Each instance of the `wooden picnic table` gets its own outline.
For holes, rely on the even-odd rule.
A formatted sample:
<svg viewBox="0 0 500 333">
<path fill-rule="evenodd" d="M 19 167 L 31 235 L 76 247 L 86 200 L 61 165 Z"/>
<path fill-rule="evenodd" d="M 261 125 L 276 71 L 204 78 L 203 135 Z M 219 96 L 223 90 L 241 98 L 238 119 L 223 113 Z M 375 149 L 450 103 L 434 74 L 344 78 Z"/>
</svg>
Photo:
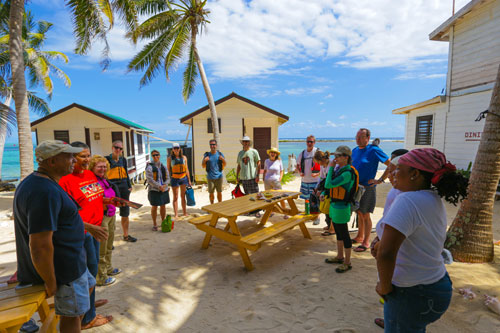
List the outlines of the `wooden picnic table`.
<svg viewBox="0 0 500 333">
<path fill-rule="evenodd" d="M 49 306 L 44 285 L 39 285 L 16 289 L 17 284 L 10 284 L 0 289 L 0 332 L 18 332 L 23 323 L 27 322 L 37 311 L 42 322 L 42 326 L 39 332 L 56 332 L 58 318 L 53 308 Z"/>
<path fill-rule="evenodd" d="M 276 190 L 271 191 L 265 191 L 272 194 L 272 198 L 265 198 L 268 200 L 259 200 L 256 193 L 202 207 L 202 209 L 210 214 L 194 218 L 189 221 L 202 231 L 206 232 L 202 245 L 203 250 L 208 248 L 212 236 L 222 239 L 237 246 L 245 266 L 248 271 L 253 269 L 247 250 L 255 251 L 260 248 L 262 243 L 266 240 L 293 228 L 298 225 L 304 237 L 311 239 L 311 237 L 304 222 L 317 218 L 317 215 L 306 215 L 299 212 L 294 200 L 298 198 L 301 192 L 295 192 Z M 237 217 L 258 210 L 264 210 L 264 213 L 258 224 L 263 228 L 272 212 L 289 215 L 289 219 L 283 219 L 275 222 L 272 226 L 261 229 L 248 235 L 242 235 L 236 222 Z M 226 218 L 228 222 L 224 229 L 216 228 L 220 218 Z M 289 207 L 284 209 L 280 205 L 281 202 L 286 202 Z"/>
</svg>

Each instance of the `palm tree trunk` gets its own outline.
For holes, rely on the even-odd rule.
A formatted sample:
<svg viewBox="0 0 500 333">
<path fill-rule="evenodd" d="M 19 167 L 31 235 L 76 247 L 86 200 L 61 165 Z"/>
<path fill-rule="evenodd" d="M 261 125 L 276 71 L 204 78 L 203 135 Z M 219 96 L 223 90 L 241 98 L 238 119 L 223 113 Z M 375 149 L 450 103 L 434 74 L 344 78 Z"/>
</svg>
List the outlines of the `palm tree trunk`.
<svg viewBox="0 0 500 333">
<path fill-rule="evenodd" d="M 2 178 L 2 172 L 3 156 L 5 144 L 7 133 L 7 122 L 5 121 L 0 121 L 0 181 Z M 9 95 L 6 99 L 4 104 L 9 107 L 10 105 L 12 96 L 9 93 Z"/>
<path fill-rule="evenodd" d="M 221 147 L 221 143 L 219 139 L 219 133 L 218 118 L 215 105 L 212 94 L 204 68 L 203 64 L 200 57 L 199 57 L 197 48 L 194 45 L 195 55 L 199 72 L 205 92 L 207 98 L 211 116 L 212 126 L 214 137 L 218 145 L 218 149 L 222 148 Z"/>
<path fill-rule="evenodd" d="M 33 147 L 31 131 L 24 68 L 23 48 L 22 41 L 22 28 L 24 8 L 24 0 L 11 0 L 9 24 L 10 36 L 9 44 L 13 86 L 13 95 L 15 103 L 16 114 L 17 118 L 19 146 L 21 175 L 21 180 L 33 171 L 34 164 L 33 159 Z"/>
<path fill-rule="evenodd" d="M 472 263 L 489 262 L 493 260 L 494 254 L 492 227 L 493 208 L 495 194 L 500 178 L 500 66 L 495 85 L 493 90 L 489 110 L 491 114 L 487 115 L 480 143 L 471 174 L 467 198 L 463 201 L 457 214 L 448 232 L 445 245 L 452 253 L 455 260 Z"/>
</svg>

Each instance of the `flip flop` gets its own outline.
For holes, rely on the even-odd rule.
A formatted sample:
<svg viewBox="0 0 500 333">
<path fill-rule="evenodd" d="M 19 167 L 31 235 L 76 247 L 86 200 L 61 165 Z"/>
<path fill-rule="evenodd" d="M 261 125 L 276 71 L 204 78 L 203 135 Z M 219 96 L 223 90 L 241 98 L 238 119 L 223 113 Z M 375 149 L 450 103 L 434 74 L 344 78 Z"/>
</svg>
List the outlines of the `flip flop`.
<svg viewBox="0 0 500 333">
<path fill-rule="evenodd" d="M 380 327 L 384 329 L 385 327 L 384 319 L 382 318 L 375 318 L 374 321 L 375 324 Z"/>
<path fill-rule="evenodd" d="M 334 270 L 338 273 L 343 273 L 347 272 L 347 271 L 352 269 L 352 266 L 350 264 L 346 264 L 344 263 L 342 264 Z"/>
<path fill-rule="evenodd" d="M 320 234 L 323 236 L 328 236 L 335 235 L 335 232 L 325 231 Z"/>
<path fill-rule="evenodd" d="M 110 316 L 105 316 L 98 314 L 97 314 L 95 318 L 89 323 L 85 325 L 82 325 L 81 330 L 84 330 L 100 326 L 104 325 L 112 321 L 113 319 L 113 317 L 109 315 Z"/>
<path fill-rule="evenodd" d="M 363 252 L 367 251 L 367 247 L 363 246 L 364 245 L 360 245 L 353 250 L 355 252 Z"/>
<path fill-rule="evenodd" d="M 353 242 L 351 243 L 356 244 L 362 242 L 360 241 L 359 241 L 354 238 L 350 240 Z"/>
</svg>

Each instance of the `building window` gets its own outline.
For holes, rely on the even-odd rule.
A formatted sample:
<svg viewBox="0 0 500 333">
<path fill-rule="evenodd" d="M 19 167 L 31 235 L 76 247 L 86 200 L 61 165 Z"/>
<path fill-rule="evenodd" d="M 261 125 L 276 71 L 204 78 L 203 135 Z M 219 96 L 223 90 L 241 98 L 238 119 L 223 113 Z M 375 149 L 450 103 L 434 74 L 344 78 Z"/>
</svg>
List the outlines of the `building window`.
<svg viewBox="0 0 500 333">
<path fill-rule="evenodd" d="M 62 141 L 66 143 L 70 143 L 69 135 L 69 131 L 67 130 L 54 130 L 54 139 Z"/>
<path fill-rule="evenodd" d="M 137 134 L 138 153 L 140 155 L 144 154 L 143 153 L 143 136 L 139 134 Z"/>
<path fill-rule="evenodd" d="M 207 126 L 208 130 L 207 133 L 213 133 L 212 122 L 211 118 L 208 118 L 207 121 Z M 219 133 L 221 133 L 221 118 L 218 118 L 218 121 Z"/>
<path fill-rule="evenodd" d="M 415 145 L 432 145 L 432 141 L 433 119 L 433 115 L 429 115 L 425 116 L 421 116 L 416 118 L 416 126 L 415 141 Z"/>
</svg>

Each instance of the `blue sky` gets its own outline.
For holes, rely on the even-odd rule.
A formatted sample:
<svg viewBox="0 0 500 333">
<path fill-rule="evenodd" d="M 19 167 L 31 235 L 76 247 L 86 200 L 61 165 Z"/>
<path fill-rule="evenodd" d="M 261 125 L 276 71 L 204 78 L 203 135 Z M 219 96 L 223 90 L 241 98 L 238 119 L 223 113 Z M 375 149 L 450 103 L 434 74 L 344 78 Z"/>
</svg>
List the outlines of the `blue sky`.
<svg viewBox="0 0 500 333">
<path fill-rule="evenodd" d="M 391 110 L 425 100 L 440 94 L 446 83 L 448 43 L 429 41 L 428 35 L 451 15 L 453 0 L 356 0 L 272 0 L 243 1 L 239 0 L 208 1 L 211 23 L 200 38 L 199 49 L 211 86 L 214 99 L 222 98 L 233 91 L 255 101 L 290 116 L 289 122 L 280 127 L 279 137 L 304 137 L 311 133 L 319 137 L 353 137 L 358 127 L 370 127 L 374 136 L 385 137 L 404 136 L 404 116 L 392 115 Z M 45 50 L 57 50 L 66 53 L 71 60 L 68 64 L 56 63 L 71 78 L 72 86 L 68 89 L 54 77 L 55 87 L 50 107 L 55 111 L 74 102 L 123 117 L 155 130 L 155 135 L 167 139 L 177 139 L 186 137 L 187 127 L 179 123 L 179 118 L 207 104 L 201 82 L 188 103 L 184 104 L 181 94 L 182 64 L 167 83 L 163 72 L 149 85 L 139 89 L 139 79 L 143 73 L 125 73 L 129 61 L 140 49 L 142 45 L 134 46 L 124 38 L 124 28 L 118 23 L 109 35 L 112 63 L 105 73 L 99 66 L 101 45 L 96 42 L 88 56 L 78 56 L 73 53 L 74 41 L 69 13 L 62 0 L 31 0 L 27 6 L 38 20 L 46 20 L 54 24 L 46 42 Z M 468 0 L 456 0 L 456 11 L 465 4 Z M 8 139 L 12 143 L 18 139 L 14 136 Z M 39 119 L 37 115 L 32 115 L 31 120 Z"/>
</svg>

